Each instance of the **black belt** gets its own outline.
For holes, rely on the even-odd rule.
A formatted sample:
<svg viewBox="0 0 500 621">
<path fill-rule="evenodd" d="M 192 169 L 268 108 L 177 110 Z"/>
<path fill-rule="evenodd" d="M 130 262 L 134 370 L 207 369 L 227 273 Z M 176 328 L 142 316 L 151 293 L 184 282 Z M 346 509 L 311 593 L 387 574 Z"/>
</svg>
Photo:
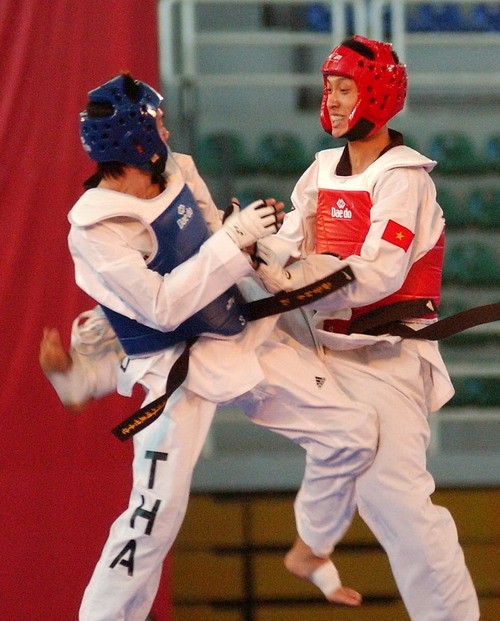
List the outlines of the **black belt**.
<svg viewBox="0 0 500 621">
<path fill-rule="evenodd" d="M 418 299 L 410 301 L 405 301 L 382 307 L 360 316 L 350 322 L 347 330 L 348 334 L 356 333 L 374 335 L 390 334 L 412 339 L 441 340 L 453 336 L 463 331 L 476 326 L 500 320 L 500 302 L 472 308 L 442 319 L 416 330 L 412 329 L 403 322 L 426 315 L 436 310 L 434 303 L 431 299 Z"/>
<path fill-rule="evenodd" d="M 313 302 L 337 290 L 355 280 L 354 274 L 349 266 L 307 286 L 287 293 L 283 292 L 273 296 L 247 303 L 243 310 L 249 322 L 292 310 Z M 113 429 L 112 433 L 121 441 L 125 441 L 155 421 L 161 414 L 170 396 L 180 386 L 187 376 L 189 364 L 189 350 L 198 337 L 193 337 L 187 340 L 183 351 L 170 370 L 167 380 L 166 393 L 137 411 Z"/>
<path fill-rule="evenodd" d="M 424 298 L 400 302 L 385 306 L 356 317 L 348 325 L 347 334 L 355 333 L 373 335 L 389 334 L 411 339 L 440 340 L 452 336 L 475 326 L 500 320 L 500 302 L 472 308 L 442 319 L 415 331 L 402 322 L 430 314 L 437 310 L 433 300 Z M 346 267 L 338 272 L 301 289 L 251 302 L 246 305 L 248 320 L 251 321 L 289 311 L 311 303 L 339 289 L 355 279 L 350 267 Z M 127 440 L 156 420 L 161 414 L 170 396 L 182 383 L 187 376 L 189 364 L 189 350 L 198 337 L 187 340 L 184 349 L 172 367 L 168 376 L 165 394 L 143 407 L 112 430 L 113 434 L 122 441 Z"/>
</svg>

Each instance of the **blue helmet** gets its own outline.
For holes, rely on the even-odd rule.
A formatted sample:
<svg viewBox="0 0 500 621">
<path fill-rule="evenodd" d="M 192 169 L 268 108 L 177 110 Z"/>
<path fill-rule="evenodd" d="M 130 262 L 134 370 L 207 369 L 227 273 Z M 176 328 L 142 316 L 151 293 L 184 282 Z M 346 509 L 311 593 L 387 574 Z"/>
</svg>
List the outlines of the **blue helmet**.
<svg viewBox="0 0 500 621">
<path fill-rule="evenodd" d="M 88 93 L 88 103 L 102 104 L 109 107 L 109 113 L 104 116 L 89 116 L 86 110 L 80 113 L 80 132 L 83 148 L 91 159 L 97 162 L 118 161 L 152 173 L 163 172 L 168 154 L 167 146 L 160 136 L 156 124 L 156 114 L 163 97 L 152 88 L 143 82 L 133 80 L 129 75 L 119 75 Z M 128 87 L 132 83 L 137 92 L 132 97 Z"/>
</svg>

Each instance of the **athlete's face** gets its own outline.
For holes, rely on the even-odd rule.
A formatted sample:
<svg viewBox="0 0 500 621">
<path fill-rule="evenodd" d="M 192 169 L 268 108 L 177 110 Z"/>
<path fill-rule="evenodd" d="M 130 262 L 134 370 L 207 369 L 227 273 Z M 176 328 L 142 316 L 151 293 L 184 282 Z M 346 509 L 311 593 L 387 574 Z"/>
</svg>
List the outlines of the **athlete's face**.
<svg viewBox="0 0 500 621">
<path fill-rule="evenodd" d="M 164 113 L 159 107 L 156 111 L 156 116 L 155 118 L 156 122 L 156 126 L 158 130 L 160 136 L 163 141 L 166 144 L 169 137 L 169 132 L 164 125 Z"/>
<path fill-rule="evenodd" d="M 333 75 L 327 77 L 327 107 L 331 122 L 332 128 L 332 136 L 337 138 L 345 134 L 348 130 L 348 119 L 358 99 L 358 90 L 356 84 L 352 79 L 346 77 Z"/>
</svg>

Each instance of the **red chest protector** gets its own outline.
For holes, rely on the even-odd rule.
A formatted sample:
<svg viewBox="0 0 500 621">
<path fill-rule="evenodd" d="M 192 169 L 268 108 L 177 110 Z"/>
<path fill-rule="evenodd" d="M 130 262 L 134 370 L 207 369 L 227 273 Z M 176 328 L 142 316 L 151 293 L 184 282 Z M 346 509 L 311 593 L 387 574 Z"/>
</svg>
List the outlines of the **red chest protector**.
<svg viewBox="0 0 500 621">
<path fill-rule="evenodd" d="M 317 254 L 328 253 L 337 255 L 343 258 L 353 255 L 359 255 L 370 226 L 370 212 L 372 204 L 369 192 L 331 189 L 319 189 L 316 219 L 316 250 Z M 401 288 L 396 292 L 370 305 L 353 309 L 353 318 L 376 308 L 397 302 L 421 298 L 430 298 L 439 306 L 444 248 L 444 231 L 434 247 L 413 264 Z M 426 317 L 433 318 L 437 315 L 433 314 Z"/>
</svg>

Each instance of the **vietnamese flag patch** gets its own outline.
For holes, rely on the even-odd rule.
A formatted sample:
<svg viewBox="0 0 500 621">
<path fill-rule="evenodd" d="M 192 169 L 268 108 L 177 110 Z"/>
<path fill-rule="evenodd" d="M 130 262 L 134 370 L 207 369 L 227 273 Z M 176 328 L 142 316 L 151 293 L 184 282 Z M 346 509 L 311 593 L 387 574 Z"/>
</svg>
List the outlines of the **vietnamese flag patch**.
<svg viewBox="0 0 500 621">
<path fill-rule="evenodd" d="M 382 236 L 383 239 L 401 248 L 406 252 L 408 249 L 415 235 L 412 231 L 393 220 L 389 220 Z"/>
</svg>

